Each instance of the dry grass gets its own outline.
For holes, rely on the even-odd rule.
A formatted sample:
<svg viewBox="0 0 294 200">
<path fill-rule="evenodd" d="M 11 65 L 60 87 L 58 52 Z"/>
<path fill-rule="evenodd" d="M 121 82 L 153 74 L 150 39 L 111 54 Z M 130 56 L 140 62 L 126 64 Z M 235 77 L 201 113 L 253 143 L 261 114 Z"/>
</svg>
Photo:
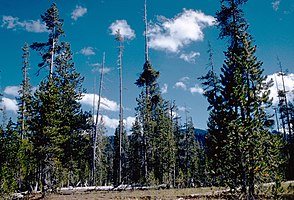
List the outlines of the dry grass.
<svg viewBox="0 0 294 200">
<path fill-rule="evenodd" d="M 174 189 L 148 190 L 144 190 L 112 191 L 106 191 L 84 192 L 78 192 L 67 195 L 50 194 L 44 199 L 47 200 L 107 200 L 121 200 L 119 199 L 126 200 L 178 200 L 201 199 L 225 199 L 220 196 L 222 191 L 225 191 L 224 188 L 208 187 L 204 187 L 202 188 L 196 188 Z M 294 199 L 294 181 L 290 182 L 283 183 L 284 191 L 282 197 L 285 199 Z M 271 198 L 265 195 L 261 195 L 256 199 L 269 199 Z M 39 196 L 35 196 L 35 198 L 29 198 L 32 199 L 41 199 L 37 197 Z M 227 192 L 226 198 L 231 198 Z"/>
<path fill-rule="evenodd" d="M 58 195 L 52 194 L 45 198 L 47 200 L 75 200 L 79 199 L 98 200 L 105 200 L 110 199 L 110 200 L 114 199 L 116 200 L 120 199 L 131 200 L 141 200 L 145 199 L 152 200 L 162 200 L 185 199 L 206 199 L 204 196 L 207 194 L 212 195 L 216 190 L 217 192 L 218 188 L 188 188 L 184 189 L 175 189 L 153 190 L 146 190 L 124 191 L 100 191 L 96 192 L 76 193 L 68 195 Z"/>
</svg>

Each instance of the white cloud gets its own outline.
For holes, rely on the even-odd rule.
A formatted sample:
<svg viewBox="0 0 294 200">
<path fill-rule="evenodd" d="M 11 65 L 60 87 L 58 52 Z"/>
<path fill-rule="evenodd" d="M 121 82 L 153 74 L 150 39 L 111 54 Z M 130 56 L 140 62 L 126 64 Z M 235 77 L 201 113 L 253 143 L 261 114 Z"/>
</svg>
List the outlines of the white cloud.
<svg viewBox="0 0 294 200">
<path fill-rule="evenodd" d="M 161 93 L 164 94 L 168 92 L 168 85 L 165 83 L 161 89 Z"/>
<path fill-rule="evenodd" d="M 119 124 L 119 120 L 117 119 L 110 118 L 106 115 L 103 115 L 102 119 L 106 128 L 115 129 L 117 128 Z M 101 118 L 101 116 L 98 117 Z"/>
<path fill-rule="evenodd" d="M 93 64 L 89 64 L 89 66 L 96 67 L 101 67 L 103 65 L 100 63 L 91 63 Z"/>
<path fill-rule="evenodd" d="M 2 23 L 1 27 L 5 27 L 5 25 L 7 29 L 13 29 L 17 26 L 19 25 L 19 18 L 11 16 L 3 16 L 2 19 Z"/>
<path fill-rule="evenodd" d="M 190 80 L 190 78 L 188 77 L 183 77 L 179 79 L 181 80 L 179 81 L 186 82 Z"/>
<path fill-rule="evenodd" d="M 102 119 L 104 124 L 106 128 L 113 129 L 115 130 L 118 126 L 119 124 L 119 119 L 115 118 L 110 118 L 110 117 L 106 115 L 102 115 Z M 125 119 L 123 119 L 123 122 L 127 131 L 131 130 L 133 124 L 135 120 L 135 117 L 128 117 Z M 101 119 L 101 115 L 99 115 L 99 120 Z M 96 120 L 96 116 L 94 116 L 94 120 Z"/>
<path fill-rule="evenodd" d="M 196 59 L 196 57 L 199 57 L 200 55 L 200 53 L 198 52 L 191 51 L 191 52 L 187 54 L 183 53 L 180 55 L 180 58 L 187 62 L 191 63 L 195 63 Z"/>
<path fill-rule="evenodd" d="M 18 109 L 17 102 L 15 99 L 11 99 L 4 97 L 2 99 L 1 105 L 2 109 L 4 106 L 6 110 L 9 111 L 14 111 L 12 112 L 17 113 Z"/>
<path fill-rule="evenodd" d="M 187 88 L 186 84 L 183 82 L 179 81 L 178 83 L 177 81 L 174 87 L 175 88 L 180 88 L 184 90 L 188 89 Z"/>
<path fill-rule="evenodd" d="M 18 86 L 7 86 L 4 91 L 5 94 L 14 96 L 15 97 L 19 96 L 18 92 L 20 89 L 20 87 Z"/>
<path fill-rule="evenodd" d="M 111 24 L 109 28 L 111 31 L 111 35 L 116 35 L 116 33 L 119 29 L 121 35 L 124 39 L 128 39 L 131 40 L 135 38 L 135 34 L 134 30 L 131 29 L 130 24 L 129 26 L 126 20 L 117 20 Z"/>
<path fill-rule="evenodd" d="M 78 52 L 81 54 L 85 56 L 90 56 L 95 55 L 94 48 L 92 47 L 86 47 L 82 49 Z"/>
<path fill-rule="evenodd" d="M 193 94 L 196 93 L 203 94 L 204 90 L 197 84 L 195 84 L 195 86 L 190 88 L 190 92 Z"/>
<path fill-rule="evenodd" d="M 281 1 L 282 0 L 276 0 L 272 2 L 272 6 L 274 11 L 278 11 Z"/>
<path fill-rule="evenodd" d="M 188 107 L 180 106 L 178 108 L 179 111 L 184 112 L 188 109 L 186 108 Z"/>
<path fill-rule="evenodd" d="M 134 117 L 126 117 L 128 118 L 124 119 L 124 123 L 126 127 L 127 130 L 130 130 L 132 127 L 133 123 L 134 123 L 136 118 Z"/>
<path fill-rule="evenodd" d="M 283 88 L 282 77 L 275 73 L 276 74 L 268 75 L 266 82 L 270 81 L 272 79 L 274 82 L 273 86 L 270 89 L 271 93 L 270 94 L 270 98 L 273 98 L 273 104 L 276 105 L 279 103 L 278 96 L 277 87 L 279 90 L 283 90 Z M 294 87 L 293 89 L 294 83 L 294 73 L 284 76 L 284 80 L 285 90 L 288 91 L 287 96 L 287 100 L 293 101 L 294 97 Z"/>
<path fill-rule="evenodd" d="M 87 13 L 87 8 L 85 8 L 81 6 L 76 5 L 76 8 L 72 11 L 71 16 L 72 19 L 76 21 L 77 19 L 81 17 Z"/>
<path fill-rule="evenodd" d="M 3 16 L 2 19 L 2 23 L 1 27 L 5 27 L 8 29 L 18 30 L 17 29 L 25 30 L 28 32 L 40 33 L 44 32 L 48 32 L 47 28 L 46 30 L 46 25 L 39 20 L 30 20 L 20 21 L 18 17 L 8 16 Z"/>
<path fill-rule="evenodd" d="M 101 103 L 100 108 L 103 110 L 114 111 L 118 111 L 119 109 L 119 105 L 115 102 L 104 97 L 101 98 Z M 93 106 L 94 96 L 94 94 L 83 94 L 83 98 L 80 100 L 81 104 L 87 105 L 89 106 Z M 99 97 L 96 93 L 95 95 L 95 107 L 97 108 L 98 101 Z"/>
<path fill-rule="evenodd" d="M 97 67 L 96 67 L 91 70 L 93 73 L 97 72 L 101 73 L 102 72 L 102 68 L 100 66 L 102 65 L 97 65 Z M 104 67 L 103 72 L 103 74 L 107 74 L 111 72 L 113 70 L 110 68 Z M 94 66 L 96 65 L 92 65 L 90 66 Z M 97 64 L 99 64 L 98 62 Z"/>
<path fill-rule="evenodd" d="M 188 10 L 184 9 L 183 12 L 171 19 L 168 19 L 162 16 L 158 18 L 158 22 L 150 26 L 148 34 L 149 38 L 149 47 L 158 50 L 162 50 L 170 52 L 178 52 L 182 48 L 190 43 L 198 41 L 203 41 L 204 37 L 203 29 L 209 26 L 213 26 L 215 22 L 215 18 L 211 16 L 207 15 L 200 11 L 192 10 L 193 9 Z"/>
</svg>

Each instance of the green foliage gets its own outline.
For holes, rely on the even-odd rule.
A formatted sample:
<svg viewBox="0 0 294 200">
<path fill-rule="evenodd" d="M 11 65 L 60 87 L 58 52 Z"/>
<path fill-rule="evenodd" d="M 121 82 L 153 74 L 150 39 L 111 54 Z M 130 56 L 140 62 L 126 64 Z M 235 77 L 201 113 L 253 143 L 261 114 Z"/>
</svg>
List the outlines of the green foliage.
<svg viewBox="0 0 294 200">
<path fill-rule="evenodd" d="M 60 36 L 64 35 L 64 31 L 62 28 L 63 24 L 63 20 L 59 18 L 59 14 L 57 6 L 54 2 L 49 9 L 43 14 L 45 15 L 41 15 L 42 21 L 43 22 L 44 22 L 49 33 L 48 41 L 46 42 L 38 43 L 40 42 L 34 42 L 30 47 L 34 50 L 38 51 L 42 57 L 42 61 L 38 65 L 41 69 L 46 67 L 50 68 L 50 76 L 53 72 L 53 66 L 54 58 L 56 54 L 60 54 L 61 48 L 60 44 L 59 39 Z"/>
<path fill-rule="evenodd" d="M 1 154 L 0 161 L 0 197 L 6 195 L 4 194 L 9 194 L 16 191 L 18 186 L 18 178 L 17 180 L 19 166 L 18 165 L 17 153 L 19 149 L 19 144 L 20 138 L 15 129 L 13 123 L 10 118 L 7 125 L 5 128 L 1 127 L 0 132 L 0 156 Z"/>
<path fill-rule="evenodd" d="M 130 169 L 129 160 L 129 141 L 126 132 L 123 132 L 121 137 L 121 155 L 118 153 L 120 152 L 119 149 L 120 148 L 119 143 L 120 138 L 119 133 L 119 128 L 120 127 L 116 128 L 115 133 L 113 147 L 114 151 L 113 166 L 113 181 L 115 185 L 120 184 L 119 179 L 119 169 L 120 171 L 119 163 L 120 161 L 119 160 L 121 159 L 121 179 L 122 183 L 128 183 L 129 179 L 129 167 Z"/>
<path fill-rule="evenodd" d="M 247 32 L 248 26 L 243 16 L 243 12 L 241 6 L 246 3 L 246 0 L 239 1 L 227 0 L 221 0 L 222 5 L 221 8 L 217 13 L 218 26 L 220 30 L 220 39 L 228 39 L 228 48 L 225 54 L 225 60 L 221 72 L 220 79 L 215 75 L 212 63 L 210 61 L 211 69 L 205 77 L 202 76 L 203 84 L 206 88 L 205 94 L 210 104 L 210 113 L 208 126 L 209 130 L 209 134 L 207 138 L 207 152 L 212 179 L 215 184 L 229 186 L 232 190 L 236 190 L 240 186 L 242 195 L 252 199 L 256 193 L 255 186 L 268 181 L 273 181 L 282 176 L 281 169 L 283 162 L 281 155 L 281 139 L 272 137 L 268 129 L 268 125 L 269 117 L 266 113 L 266 109 L 271 105 L 269 98 L 269 89 L 270 83 L 265 83 L 266 77 L 262 75 L 263 71 L 261 67 L 262 63 L 258 61 L 255 55 L 256 47 L 252 45 L 252 36 Z"/>
</svg>

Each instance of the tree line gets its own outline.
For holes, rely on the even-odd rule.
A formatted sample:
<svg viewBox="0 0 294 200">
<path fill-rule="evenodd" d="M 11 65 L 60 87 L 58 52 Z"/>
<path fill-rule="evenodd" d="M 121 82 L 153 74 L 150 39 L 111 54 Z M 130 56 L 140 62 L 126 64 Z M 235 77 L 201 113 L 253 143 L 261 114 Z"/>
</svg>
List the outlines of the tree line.
<svg viewBox="0 0 294 200">
<path fill-rule="evenodd" d="M 217 26 L 220 32 L 219 38 L 227 41 L 224 63 L 218 75 L 213 60 L 213 48 L 209 45 L 208 73 L 200 78 L 204 89 L 204 94 L 209 104 L 208 130 L 204 140 L 198 138 L 191 117 L 186 116 L 184 124 L 176 114 L 178 110 L 175 102 L 166 100 L 162 97 L 157 80 L 161 74 L 154 69 L 148 55 L 148 42 L 145 36 L 145 61 L 142 72 L 135 83 L 141 90 L 136 100 L 135 119 L 130 134 L 127 134 L 122 123 L 118 126 L 113 136 L 107 136 L 102 117 L 94 122 L 94 113 L 90 111 L 83 111 L 79 101 L 85 91 L 83 87 L 83 78 L 77 71 L 74 64 L 70 44 L 61 40 L 65 35 L 63 28 L 63 21 L 60 17 L 55 2 L 41 17 L 49 32 L 47 41 L 24 45 L 22 59 L 23 80 L 20 86 L 18 101 L 18 115 L 16 124 L 11 119 L 0 126 L 0 197 L 16 191 L 28 191 L 41 190 L 43 195 L 49 189 L 55 192 L 58 187 L 85 185 L 108 185 L 131 184 L 149 185 L 162 184 L 173 187 L 227 186 L 240 197 L 247 197 L 253 200 L 255 195 L 263 191 L 262 183 L 275 182 L 272 188 L 272 195 L 278 195 L 281 190 L 281 182 L 287 179 L 293 179 L 294 154 L 293 131 L 294 108 L 284 89 L 278 91 L 279 101 L 275 114 L 276 121 L 269 112 L 272 108 L 269 87 L 274 83 L 266 81 L 266 77 L 263 73 L 262 64 L 255 55 L 256 47 L 253 43 L 253 37 L 248 31 L 248 25 L 242 9 L 247 0 L 221 0 L 221 7 L 216 14 Z M 28 72 L 30 61 L 30 49 L 39 52 L 42 61 L 38 64 L 39 70 L 50 69 L 33 93 Z M 282 131 L 278 129 L 274 134 L 271 130 L 275 123 L 282 126 Z M 285 76 L 280 63 L 281 77 Z M 147 21 L 145 17 L 145 30 L 147 30 Z"/>
</svg>

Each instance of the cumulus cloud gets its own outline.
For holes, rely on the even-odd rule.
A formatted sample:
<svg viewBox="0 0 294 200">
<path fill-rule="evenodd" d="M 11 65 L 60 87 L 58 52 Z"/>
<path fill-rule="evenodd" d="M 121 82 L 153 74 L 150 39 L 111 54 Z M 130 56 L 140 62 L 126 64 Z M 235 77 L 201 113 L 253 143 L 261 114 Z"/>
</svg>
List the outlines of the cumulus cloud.
<svg viewBox="0 0 294 200">
<path fill-rule="evenodd" d="M 2 100 L 1 104 L 0 102 L 2 109 L 4 106 L 7 111 L 11 111 L 15 113 L 17 113 L 18 109 L 17 102 L 15 99 L 12 99 L 4 97 L 3 96 Z"/>
<path fill-rule="evenodd" d="M 18 86 L 7 86 L 4 90 L 4 92 L 5 94 L 15 96 L 13 97 L 19 96 L 18 92 L 20 89 L 20 87 Z"/>
<path fill-rule="evenodd" d="M 85 56 L 90 56 L 95 55 L 94 48 L 92 47 L 86 47 L 82 49 L 78 52 L 81 54 Z"/>
<path fill-rule="evenodd" d="M 179 81 L 178 83 L 177 81 L 174 87 L 175 88 L 177 88 L 181 89 L 186 90 L 187 88 L 186 84 L 183 82 Z"/>
<path fill-rule="evenodd" d="M 83 16 L 87 13 L 87 8 L 85 8 L 81 6 L 76 5 L 76 8 L 72 11 L 71 16 L 72 19 L 76 21 L 77 19 Z"/>
<path fill-rule="evenodd" d="M 191 93 L 194 94 L 196 93 L 203 94 L 204 90 L 197 84 L 195 84 L 194 87 L 191 87 L 190 90 Z"/>
<path fill-rule="evenodd" d="M 131 40 L 135 38 L 135 31 L 131 29 L 130 25 L 128 24 L 126 20 L 117 20 L 111 24 L 109 28 L 111 32 L 111 35 L 116 35 L 117 31 L 119 30 L 122 37 L 125 39 Z"/>
<path fill-rule="evenodd" d="M 183 77 L 179 79 L 181 80 L 179 81 L 186 82 L 190 80 L 190 78 L 188 77 Z"/>
<path fill-rule="evenodd" d="M 106 115 L 103 115 L 102 118 L 104 124 L 106 128 L 115 129 L 117 128 L 119 124 L 119 120 L 117 119 L 111 118 Z M 101 119 L 101 116 L 99 116 L 99 119 Z"/>
<path fill-rule="evenodd" d="M 136 118 L 134 117 L 126 117 L 128 118 L 124 119 L 124 123 L 128 131 L 129 130 L 132 128 L 133 123 L 134 123 Z"/>
<path fill-rule="evenodd" d="M 161 89 L 161 93 L 164 94 L 168 92 L 168 85 L 165 83 Z"/>
<path fill-rule="evenodd" d="M 278 96 L 277 87 L 279 90 L 283 90 L 283 88 L 282 77 L 275 73 L 276 74 L 268 75 L 266 82 L 267 81 L 273 80 L 274 82 L 273 86 L 270 89 L 271 93 L 270 94 L 270 98 L 273 98 L 273 104 L 276 105 L 277 105 L 279 101 Z M 291 101 L 293 101 L 294 97 L 294 87 L 293 89 L 294 83 L 294 73 L 284 76 L 284 80 L 285 90 L 288 91 L 287 94 L 287 99 Z"/>
<path fill-rule="evenodd" d="M 188 10 L 184 9 L 183 12 L 171 19 L 166 18 L 162 16 L 158 17 L 158 22 L 150 25 L 148 33 L 149 39 L 149 47 L 158 50 L 162 50 L 170 52 L 178 52 L 182 48 L 187 45 L 191 44 L 192 42 L 203 41 L 204 37 L 203 29 L 207 27 L 215 25 L 215 18 L 211 16 L 207 15 L 200 11 L 190 9 Z"/>
<path fill-rule="evenodd" d="M 106 128 L 113 129 L 115 130 L 118 126 L 119 124 L 119 119 L 115 118 L 110 118 L 109 116 L 105 115 L 99 115 L 99 120 L 100 120 L 102 116 L 102 120 Z M 124 119 L 123 118 L 123 122 L 127 131 L 131 130 L 133 124 L 135 120 L 135 117 L 130 117 L 130 116 L 128 117 Z M 96 116 L 94 116 L 94 120 L 96 120 Z"/>
<path fill-rule="evenodd" d="M 103 74 L 107 74 L 111 72 L 113 70 L 110 68 L 104 68 L 103 70 Z M 102 68 L 98 67 L 96 68 L 94 68 L 90 71 L 94 72 L 98 72 L 101 73 L 102 72 Z"/>
<path fill-rule="evenodd" d="M 282 0 L 276 0 L 272 2 L 272 7 L 274 11 L 278 11 L 281 1 Z"/>
<path fill-rule="evenodd" d="M 101 99 L 101 103 L 100 108 L 103 110 L 114 111 L 118 111 L 119 109 L 119 105 L 114 101 L 110 100 L 105 97 L 102 97 Z M 94 94 L 83 94 L 83 98 L 80 100 L 81 104 L 87 105 L 89 106 L 93 106 L 94 96 Z M 95 106 L 97 109 L 97 102 L 99 97 L 96 93 L 95 95 Z"/>
<path fill-rule="evenodd" d="M 191 52 L 187 54 L 183 53 L 180 55 L 180 58 L 187 62 L 191 63 L 195 63 L 196 59 L 196 57 L 199 57 L 200 55 L 200 53 L 198 52 L 191 51 Z"/>
<path fill-rule="evenodd" d="M 8 16 L 3 16 L 2 19 L 2 23 L 1 27 L 14 30 L 24 30 L 28 32 L 40 33 L 44 32 L 48 32 L 47 28 L 46 30 L 46 25 L 39 20 L 28 20 L 20 21 L 18 17 Z"/>
</svg>

